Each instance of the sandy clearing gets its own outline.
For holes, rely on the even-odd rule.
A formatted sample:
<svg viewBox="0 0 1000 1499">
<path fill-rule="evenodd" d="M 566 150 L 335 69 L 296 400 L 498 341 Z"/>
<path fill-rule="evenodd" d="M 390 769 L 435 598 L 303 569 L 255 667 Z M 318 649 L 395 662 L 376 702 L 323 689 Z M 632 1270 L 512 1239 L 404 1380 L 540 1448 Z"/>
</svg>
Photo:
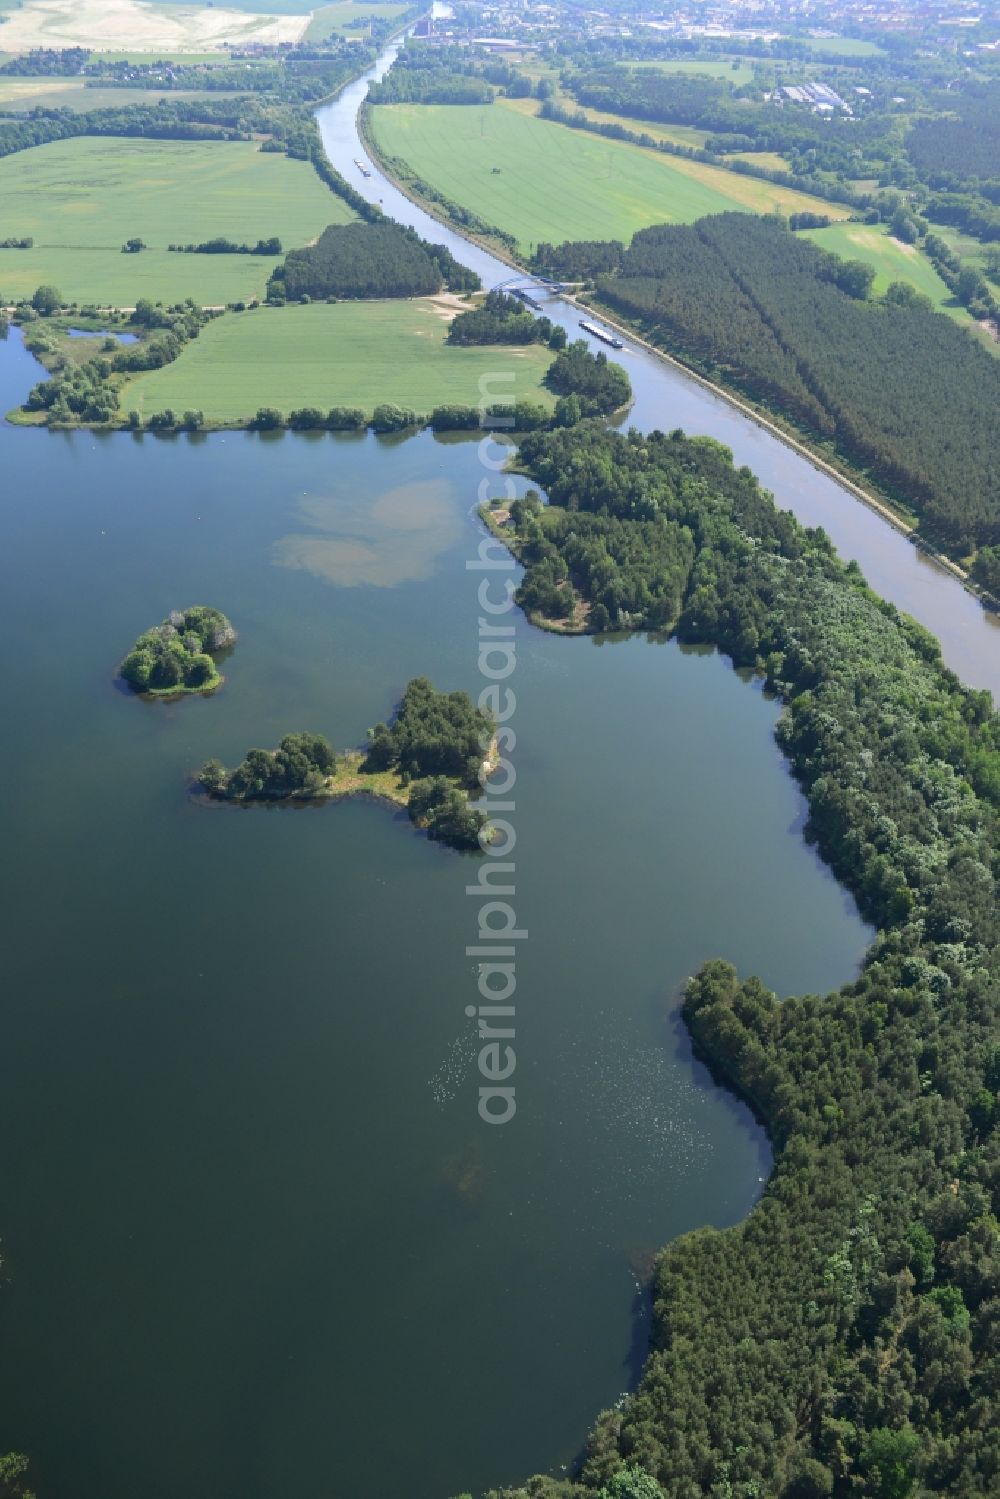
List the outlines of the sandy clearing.
<svg viewBox="0 0 1000 1499">
<path fill-rule="evenodd" d="M 459 313 L 470 310 L 470 304 L 452 292 L 444 292 L 423 299 L 434 314 L 447 322 L 451 322 Z"/>
<path fill-rule="evenodd" d="M 8 12 L 8 20 L 0 29 L 3 51 L 17 53 L 37 48 L 100 47 L 106 50 L 142 52 L 192 52 L 220 50 L 228 43 L 259 42 L 269 44 L 299 40 L 309 24 L 310 15 L 276 17 L 220 8 L 176 6 L 161 7 L 136 0 L 26 0 L 20 9 Z"/>
</svg>

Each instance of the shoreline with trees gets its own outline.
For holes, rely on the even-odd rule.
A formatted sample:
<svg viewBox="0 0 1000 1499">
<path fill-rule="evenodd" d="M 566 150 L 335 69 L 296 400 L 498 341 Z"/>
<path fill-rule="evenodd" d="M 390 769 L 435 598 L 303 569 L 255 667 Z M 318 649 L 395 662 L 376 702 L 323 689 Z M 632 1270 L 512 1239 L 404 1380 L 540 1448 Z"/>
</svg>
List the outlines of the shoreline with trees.
<svg viewBox="0 0 1000 1499">
<path fill-rule="evenodd" d="M 554 619 L 579 603 L 588 611 L 587 628 L 668 631 L 685 643 L 711 645 L 763 681 L 785 705 L 775 734 L 807 801 L 806 835 L 878 932 L 860 977 L 833 995 L 782 999 L 719 959 L 706 963 L 688 983 L 682 1011 L 697 1054 L 766 1124 L 776 1165 L 761 1202 L 734 1228 L 697 1230 L 665 1246 L 656 1260 L 652 1346 L 638 1390 L 597 1419 L 578 1473 L 566 1480 L 538 1475 L 509 1499 L 586 1499 L 587 1494 L 705 1492 L 725 1480 L 733 1492 L 819 1497 L 865 1482 L 865 1492 L 914 1491 L 973 1492 L 995 1472 L 990 1420 L 989 1271 L 997 1235 L 990 1211 L 1000 1110 L 994 850 L 1000 843 L 1000 721 L 988 694 L 968 689 L 943 665 L 936 639 L 869 589 L 856 563 L 843 564 L 823 532 L 800 526 L 718 442 L 675 432 L 623 436 L 584 422 L 573 430 L 525 436 L 517 467 L 549 493 L 512 502 L 500 533 L 526 566 L 516 602 Z M 616 1487 L 626 1464 L 637 1486 Z"/>
</svg>

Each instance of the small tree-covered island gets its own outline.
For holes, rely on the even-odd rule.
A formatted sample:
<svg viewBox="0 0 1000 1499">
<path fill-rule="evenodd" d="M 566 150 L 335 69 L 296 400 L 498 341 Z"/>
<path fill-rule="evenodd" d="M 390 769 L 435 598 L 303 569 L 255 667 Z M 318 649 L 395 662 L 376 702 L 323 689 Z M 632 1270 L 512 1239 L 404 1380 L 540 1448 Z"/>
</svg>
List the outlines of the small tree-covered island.
<svg viewBox="0 0 1000 1499">
<path fill-rule="evenodd" d="M 466 692 L 439 693 L 425 677 L 410 681 L 391 724 L 380 723 L 370 730 L 368 748 L 336 754 L 325 736 L 307 732 L 287 734 L 274 751 L 251 749 L 241 763 L 230 771 L 216 758 L 205 763 L 198 777 L 201 787 L 214 799 L 237 802 L 322 801 L 366 794 L 407 809 L 412 822 L 434 839 L 455 848 L 477 850 L 490 840 L 491 830 L 485 814 L 471 804 L 470 797 L 496 766 L 495 725 L 490 715 L 476 707 Z"/>
<path fill-rule="evenodd" d="M 177 696 L 189 693 L 208 693 L 218 688 L 223 680 L 214 657 L 235 645 L 237 634 L 230 621 L 220 610 L 207 606 L 199 605 L 171 612 L 163 622 L 140 636 L 120 666 L 120 675 L 136 692 L 160 696 Z"/>
</svg>

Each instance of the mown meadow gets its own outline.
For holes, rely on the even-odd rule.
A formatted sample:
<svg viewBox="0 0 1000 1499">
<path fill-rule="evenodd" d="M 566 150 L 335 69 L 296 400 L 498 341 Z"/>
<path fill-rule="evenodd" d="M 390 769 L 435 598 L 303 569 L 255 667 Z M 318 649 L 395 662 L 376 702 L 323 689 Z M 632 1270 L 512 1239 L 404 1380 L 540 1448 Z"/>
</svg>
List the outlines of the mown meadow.
<svg viewBox="0 0 1000 1499">
<path fill-rule="evenodd" d="M 949 313 L 964 323 L 968 323 L 968 314 L 956 301 L 943 280 L 927 257 L 918 247 L 905 245 L 891 236 L 886 226 L 845 223 L 802 232 L 822 248 L 847 259 L 861 260 L 876 268 L 872 291 L 877 295 L 883 294 L 892 282 L 904 281 L 929 298 L 938 310 Z"/>
</svg>

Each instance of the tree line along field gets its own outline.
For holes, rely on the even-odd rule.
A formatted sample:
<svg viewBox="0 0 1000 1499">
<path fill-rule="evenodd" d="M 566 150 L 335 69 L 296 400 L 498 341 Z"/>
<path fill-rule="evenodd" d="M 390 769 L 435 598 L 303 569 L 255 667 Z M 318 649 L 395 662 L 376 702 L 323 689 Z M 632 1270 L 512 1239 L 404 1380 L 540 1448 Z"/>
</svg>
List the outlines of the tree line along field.
<svg viewBox="0 0 1000 1499">
<path fill-rule="evenodd" d="M 385 105 L 371 107 L 369 117 L 376 145 L 388 155 L 399 157 L 429 184 L 491 224 L 514 235 L 523 253 L 530 254 L 539 242 L 614 238 L 627 242 L 636 230 L 658 222 L 688 223 L 706 215 L 736 209 L 752 212 L 821 212 L 832 217 L 847 210 L 772 183 L 600 137 L 539 118 L 499 100 L 491 106 Z"/>
<path fill-rule="evenodd" d="M 426 414 L 438 404 L 476 405 L 481 376 L 500 375 L 489 388 L 493 399 L 531 400 L 552 408 L 555 399 L 541 384 L 553 356 L 546 347 L 452 347 L 445 343 L 452 308 L 444 300 L 429 299 L 317 303 L 228 314 L 211 322 L 174 363 L 136 377 L 122 390 L 121 411 L 137 410 L 144 416 L 167 409 L 201 409 L 207 422 L 233 422 L 249 418 L 262 406 L 276 407 L 286 415 L 295 408 L 349 406 L 371 412 L 378 404 L 391 403 Z"/>
<path fill-rule="evenodd" d="M 133 104 L 150 104 L 151 98 L 149 90 L 134 88 L 89 87 L 83 77 L 34 75 L 30 76 L 0 76 L 0 111 L 24 113 L 37 108 L 64 109 L 81 112 L 102 108 L 119 108 Z M 201 90 L 170 90 L 171 100 L 198 99 L 220 96 Z"/>
<path fill-rule="evenodd" d="M 35 147 L 0 159 L 0 238 L 32 236 L 35 245 L 30 250 L 0 250 L 0 297 L 10 300 L 29 295 L 41 282 L 55 284 L 65 299 L 129 306 L 141 297 L 174 302 L 188 297 L 207 305 L 262 296 L 277 257 L 170 253 L 169 243 L 195 243 L 220 235 L 242 244 L 277 235 L 285 249 L 306 244 L 331 223 L 350 220 L 350 209 L 324 186 L 309 163 L 262 151 L 250 142 L 163 141 L 116 137 L 82 137 Z M 122 255 L 122 244 L 135 235 L 149 247 L 136 254 Z"/>
</svg>

